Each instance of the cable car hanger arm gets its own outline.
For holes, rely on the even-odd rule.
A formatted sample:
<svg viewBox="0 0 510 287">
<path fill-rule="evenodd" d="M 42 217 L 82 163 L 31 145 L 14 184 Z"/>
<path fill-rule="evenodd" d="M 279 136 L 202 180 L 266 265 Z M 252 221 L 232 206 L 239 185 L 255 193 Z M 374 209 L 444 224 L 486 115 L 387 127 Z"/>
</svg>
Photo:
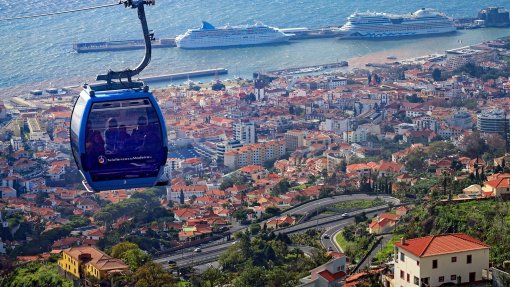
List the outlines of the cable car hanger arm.
<svg viewBox="0 0 510 287">
<path fill-rule="evenodd" d="M 132 78 L 140 73 L 149 63 L 151 59 L 151 50 L 152 33 L 149 31 L 145 14 L 144 5 L 155 5 L 155 0 L 121 0 L 119 3 L 123 4 L 127 7 L 136 8 L 138 12 L 138 17 L 142 26 L 143 36 L 144 34 L 145 52 L 143 60 L 139 63 L 137 67 L 133 69 L 126 69 L 122 71 L 115 71 L 109 70 L 107 74 L 98 75 L 95 80 L 102 81 L 106 81 L 106 84 L 100 84 L 92 86 L 92 90 L 110 90 L 130 88 L 139 88 L 143 86 L 143 82 L 133 82 Z M 123 82 L 122 79 L 127 79 L 127 82 Z"/>
</svg>

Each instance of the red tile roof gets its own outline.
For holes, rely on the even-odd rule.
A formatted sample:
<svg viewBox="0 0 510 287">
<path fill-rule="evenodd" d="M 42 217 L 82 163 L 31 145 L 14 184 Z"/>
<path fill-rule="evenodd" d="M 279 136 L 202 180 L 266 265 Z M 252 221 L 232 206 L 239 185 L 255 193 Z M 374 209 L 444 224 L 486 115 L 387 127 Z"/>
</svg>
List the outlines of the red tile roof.
<svg viewBox="0 0 510 287">
<path fill-rule="evenodd" d="M 461 233 L 456 233 L 454 234 L 448 234 L 428 236 L 425 237 L 406 240 L 404 244 L 400 242 L 396 242 L 395 245 L 419 257 L 423 257 L 467 251 L 485 249 L 490 248 L 490 246 L 468 235 Z"/>
<path fill-rule="evenodd" d="M 329 282 L 332 282 L 340 279 L 346 276 L 346 273 L 341 271 L 340 271 L 336 273 L 331 273 L 330 271 L 326 270 L 323 271 L 318 273 L 318 274 L 324 278 Z"/>
</svg>

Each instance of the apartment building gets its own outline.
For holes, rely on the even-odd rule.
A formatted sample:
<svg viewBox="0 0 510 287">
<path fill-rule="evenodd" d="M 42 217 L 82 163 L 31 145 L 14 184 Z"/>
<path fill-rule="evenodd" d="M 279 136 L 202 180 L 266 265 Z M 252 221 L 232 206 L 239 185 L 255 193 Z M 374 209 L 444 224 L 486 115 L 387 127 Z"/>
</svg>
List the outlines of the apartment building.
<svg viewBox="0 0 510 287">
<path fill-rule="evenodd" d="M 284 155 L 286 151 L 285 144 L 283 141 L 269 141 L 269 142 L 247 145 L 246 145 L 239 149 L 230 151 L 224 153 L 224 165 L 232 169 L 237 169 L 244 166 L 251 165 L 261 165 L 265 162 L 269 160 L 277 159 Z"/>
</svg>

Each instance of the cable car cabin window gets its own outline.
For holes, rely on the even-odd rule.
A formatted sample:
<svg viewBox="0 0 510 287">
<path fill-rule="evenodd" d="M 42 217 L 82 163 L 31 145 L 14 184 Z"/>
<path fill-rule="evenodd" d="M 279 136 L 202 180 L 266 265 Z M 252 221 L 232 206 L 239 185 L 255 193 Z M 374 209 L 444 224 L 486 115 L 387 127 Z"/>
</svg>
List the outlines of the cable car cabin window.
<svg viewBox="0 0 510 287">
<path fill-rule="evenodd" d="M 79 132 L 83 115 L 86 105 L 86 100 L 80 97 L 75 104 L 74 109 L 72 114 L 71 125 L 71 131 L 70 135 L 73 155 L 78 166 L 81 170 L 82 166 L 80 161 L 79 146 Z"/>
<path fill-rule="evenodd" d="M 149 99 L 136 99 L 93 103 L 89 116 L 86 129 L 86 156 L 90 174 L 93 181 L 121 180 L 145 177 L 157 177 L 162 160 L 166 156 L 163 151 L 162 131 L 156 111 Z"/>
</svg>

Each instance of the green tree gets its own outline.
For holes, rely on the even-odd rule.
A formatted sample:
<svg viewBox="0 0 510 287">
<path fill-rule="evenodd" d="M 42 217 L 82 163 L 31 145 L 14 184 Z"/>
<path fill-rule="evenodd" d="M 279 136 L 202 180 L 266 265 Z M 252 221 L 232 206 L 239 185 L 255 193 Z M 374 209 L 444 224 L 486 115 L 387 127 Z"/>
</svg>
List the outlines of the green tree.
<svg viewBox="0 0 510 287">
<path fill-rule="evenodd" d="M 254 223 L 249 226 L 250 232 L 253 236 L 254 235 L 258 234 L 261 230 L 261 226 L 259 224 L 255 223 Z"/>
<path fill-rule="evenodd" d="M 225 85 L 222 83 L 218 81 L 219 82 L 214 83 L 211 87 L 212 90 L 215 91 L 220 91 L 225 89 Z"/>
<path fill-rule="evenodd" d="M 275 195 L 279 195 L 287 193 L 289 191 L 290 185 L 287 179 L 284 179 L 279 182 L 272 188 L 272 192 L 271 193 Z"/>
<path fill-rule="evenodd" d="M 474 158 L 478 156 L 480 156 L 485 152 L 487 151 L 487 146 L 486 142 L 482 139 L 479 132 L 473 132 L 473 133 L 464 137 L 461 143 L 465 152 L 468 157 Z"/>
<path fill-rule="evenodd" d="M 281 212 L 281 211 L 278 207 L 272 206 L 270 206 L 266 208 L 265 213 L 270 215 L 272 216 L 276 216 L 280 214 Z"/>
<path fill-rule="evenodd" d="M 137 244 L 129 242 L 121 242 L 112 247 L 111 256 L 122 260 L 129 266 L 131 271 L 135 271 L 141 266 L 150 261 L 151 257 L 145 252 L 139 248 Z"/>
<path fill-rule="evenodd" d="M 72 287 L 73 285 L 72 281 L 64 278 L 58 274 L 57 268 L 56 264 L 44 264 L 40 262 L 31 262 L 26 265 L 17 267 L 14 272 L 10 273 L 7 277 L 0 281 L 0 287 L 51 287 L 55 286 L 68 287 Z"/>
<path fill-rule="evenodd" d="M 162 268 L 162 266 L 156 263 L 150 261 L 139 268 L 134 272 L 133 277 L 134 287 L 150 287 L 154 286 L 167 287 L 172 287 L 176 286 L 173 276 Z"/>
<path fill-rule="evenodd" d="M 110 254 L 113 257 L 120 259 L 124 253 L 130 250 L 137 249 L 139 248 L 137 244 L 130 242 L 126 242 L 128 241 L 119 243 L 112 247 Z"/>
<path fill-rule="evenodd" d="M 405 166 L 407 171 L 416 172 L 421 172 L 425 171 L 426 167 L 424 160 L 425 153 L 420 149 L 416 149 L 411 152 L 405 159 Z"/>
<path fill-rule="evenodd" d="M 262 267 L 254 266 L 250 266 L 243 269 L 245 270 L 238 275 L 233 281 L 233 285 L 236 287 L 265 287 L 267 282 L 266 271 Z"/>
<path fill-rule="evenodd" d="M 143 265 L 151 260 L 151 256 L 149 255 L 145 252 L 138 248 L 136 249 L 132 249 L 127 251 L 122 254 L 121 259 L 129 266 L 131 271 L 135 271 L 136 270 Z"/>
<path fill-rule="evenodd" d="M 200 276 L 203 282 L 205 287 L 211 287 L 220 286 L 224 284 L 228 283 L 228 279 L 222 271 L 217 268 L 211 267 L 208 268 L 208 269 L 203 272 Z"/>
<path fill-rule="evenodd" d="M 428 149 L 427 152 L 428 156 L 434 159 L 439 159 L 455 154 L 457 150 L 455 146 L 450 142 L 441 141 L 437 141 L 430 144 Z"/>
</svg>

